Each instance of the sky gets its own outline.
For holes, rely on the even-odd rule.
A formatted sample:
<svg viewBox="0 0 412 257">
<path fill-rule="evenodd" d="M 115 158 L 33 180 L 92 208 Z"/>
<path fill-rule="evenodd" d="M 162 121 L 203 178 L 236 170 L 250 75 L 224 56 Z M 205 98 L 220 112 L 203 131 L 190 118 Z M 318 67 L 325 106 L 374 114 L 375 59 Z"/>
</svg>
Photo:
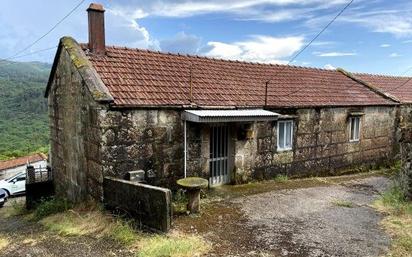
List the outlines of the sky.
<svg viewBox="0 0 412 257">
<path fill-rule="evenodd" d="M 286 63 L 298 52 L 350 1 L 348 0 L 173 0 L 100 0 L 105 8 L 106 44 L 141 48 L 167 52 L 191 54 L 226 59 L 266 63 Z M 354 0 L 353 4 L 309 47 L 291 64 L 296 65 L 331 69 L 340 67 L 350 71 L 412 76 L 412 0 Z M 0 0 L 0 58 L 8 58 L 25 48 L 49 30 L 81 1 L 79 0 Z M 92 1 L 86 1 L 50 33 L 20 55 L 13 61 L 38 61 L 52 63 L 59 39 L 63 36 L 71 36 L 79 42 L 87 42 L 87 7 Z M 48 48 L 52 49 L 36 52 Z"/>
</svg>

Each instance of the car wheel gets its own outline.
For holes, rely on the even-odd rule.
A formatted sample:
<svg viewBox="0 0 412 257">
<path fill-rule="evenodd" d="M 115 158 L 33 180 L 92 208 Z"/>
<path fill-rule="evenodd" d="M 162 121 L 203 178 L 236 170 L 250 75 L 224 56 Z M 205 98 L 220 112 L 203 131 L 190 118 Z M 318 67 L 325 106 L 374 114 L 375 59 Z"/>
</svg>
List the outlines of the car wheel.
<svg viewBox="0 0 412 257">
<path fill-rule="evenodd" d="M 6 194 L 6 198 L 9 198 L 10 196 L 10 194 L 8 190 L 6 189 L 2 189 L 4 190 Z"/>
</svg>

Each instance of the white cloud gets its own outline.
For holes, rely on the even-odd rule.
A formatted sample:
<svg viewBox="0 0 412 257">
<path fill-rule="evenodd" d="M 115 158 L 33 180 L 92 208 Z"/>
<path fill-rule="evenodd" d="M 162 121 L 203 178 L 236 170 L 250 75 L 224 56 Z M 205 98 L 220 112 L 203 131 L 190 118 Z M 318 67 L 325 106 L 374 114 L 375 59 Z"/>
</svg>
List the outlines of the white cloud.
<svg viewBox="0 0 412 257">
<path fill-rule="evenodd" d="M 387 48 L 391 46 L 390 44 L 381 44 L 380 47 L 383 48 Z"/>
<path fill-rule="evenodd" d="M 211 47 L 211 50 L 206 53 L 206 55 L 210 56 L 223 58 L 226 59 L 234 59 L 241 58 L 238 56 L 241 56 L 243 52 L 240 46 L 239 46 L 235 44 L 228 44 L 220 42 L 208 42 L 207 45 Z"/>
<path fill-rule="evenodd" d="M 347 2 L 343 0 L 326 1 L 328 0 L 228 0 L 224 1 L 220 0 L 201 0 L 199 1 L 158 1 L 149 7 L 150 9 L 149 13 L 160 16 L 177 17 L 187 17 L 201 14 L 218 12 L 242 14 L 249 13 L 258 10 L 263 6 L 270 6 L 285 7 L 289 6 L 310 7 L 314 5 L 320 7 L 326 8 L 331 6 L 338 5 Z M 291 17 L 284 12 L 285 17 L 289 18 Z M 283 12 L 275 12 L 279 14 Z"/>
<path fill-rule="evenodd" d="M 125 46 L 142 48 L 159 49 L 157 40 L 152 39 L 147 29 L 143 27 L 138 23 L 138 18 L 147 16 L 143 12 L 138 10 L 129 13 L 118 10 L 108 9 L 107 7 L 105 15 L 106 37 L 107 44 L 121 45 Z"/>
<path fill-rule="evenodd" d="M 409 15 L 405 15 L 404 9 L 393 9 L 389 10 L 382 10 L 360 11 L 351 13 L 351 14 L 341 18 L 340 21 L 359 24 L 363 26 L 368 28 L 374 32 L 384 33 L 388 33 L 398 37 L 404 37 L 412 35 L 412 17 Z"/>
<path fill-rule="evenodd" d="M 349 56 L 353 56 L 357 55 L 356 53 L 352 52 L 327 52 L 323 53 L 317 52 L 312 53 L 320 57 L 338 57 Z"/>
<path fill-rule="evenodd" d="M 392 52 L 389 56 L 389 57 L 394 58 L 402 56 L 401 55 L 395 52 L 393 54 Z"/>
<path fill-rule="evenodd" d="M 161 50 L 164 51 L 172 52 L 177 53 L 186 53 L 193 54 L 198 52 L 200 47 L 201 39 L 198 37 L 194 35 L 190 35 L 185 33 L 186 32 L 180 32 L 174 37 L 169 39 L 161 40 L 159 43 Z"/>
<path fill-rule="evenodd" d="M 304 43 L 303 37 L 281 37 L 283 38 L 257 35 L 248 40 L 231 43 L 215 42 L 208 42 L 208 50 L 207 48 L 204 54 L 208 56 L 226 59 L 239 60 L 267 63 L 286 63 L 281 59 L 291 56 L 302 48 Z"/>
<path fill-rule="evenodd" d="M 330 70 L 336 70 L 336 66 L 335 68 L 334 66 L 330 64 L 326 64 L 325 66 L 324 64 L 324 68 Z"/>
<path fill-rule="evenodd" d="M 179 18 L 214 13 L 219 13 L 232 14 L 235 19 L 248 20 L 257 20 L 267 22 L 280 22 L 284 21 L 308 19 L 315 16 L 317 10 L 328 10 L 335 6 L 340 6 L 348 2 L 345 0 L 255 0 L 167 0 L 145 1 L 139 1 L 139 4 L 131 0 L 126 3 L 111 3 L 112 7 L 130 15 L 140 18 L 148 16 L 170 17 Z"/>
<path fill-rule="evenodd" d="M 44 0 L 41 5 L 37 1 L 25 0 L 20 0 L 18 5 L 15 1 L 2 1 L 2 8 L 0 8 L 0 56 L 2 58 L 11 56 L 33 42 L 46 32 L 72 9 L 76 3 L 72 1 L 60 1 Z M 113 44 L 134 47 L 149 48 L 153 48 L 157 49 L 157 42 L 151 38 L 149 31 L 144 27 L 139 24 L 139 19 L 147 15 L 142 11 L 135 10 L 128 12 L 122 12 L 106 6 L 105 18 L 106 36 L 106 43 L 109 45 Z M 86 11 L 89 1 L 87 1 L 74 12 L 51 32 L 23 54 L 57 45 L 61 37 L 68 35 L 74 38 L 79 42 L 87 42 L 88 36 L 87 11 Z M 15 61 L 22 61 L 35 60 L 51 62 L 56 50 L 51 50 L 17 59 Z"/>
</svg>

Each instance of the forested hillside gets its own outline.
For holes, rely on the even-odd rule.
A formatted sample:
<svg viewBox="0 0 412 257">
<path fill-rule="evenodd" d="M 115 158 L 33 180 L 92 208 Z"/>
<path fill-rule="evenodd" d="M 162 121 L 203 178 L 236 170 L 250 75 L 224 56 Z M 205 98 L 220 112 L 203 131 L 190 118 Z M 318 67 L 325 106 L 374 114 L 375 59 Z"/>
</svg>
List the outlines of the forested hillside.
<svg viewBox="0 0 412 257">
<path fill-rule="evenodd" d="M 43 95 L 47 82 L 50 69 L 50 65 L 36 62 L 25 63 L 19 62 L 10 62 L 0 61 L 0 160 L 20 156 L 39 151 L 47 151 L 49 134 L 47 112 L 47 102 Z"/>
</svg>

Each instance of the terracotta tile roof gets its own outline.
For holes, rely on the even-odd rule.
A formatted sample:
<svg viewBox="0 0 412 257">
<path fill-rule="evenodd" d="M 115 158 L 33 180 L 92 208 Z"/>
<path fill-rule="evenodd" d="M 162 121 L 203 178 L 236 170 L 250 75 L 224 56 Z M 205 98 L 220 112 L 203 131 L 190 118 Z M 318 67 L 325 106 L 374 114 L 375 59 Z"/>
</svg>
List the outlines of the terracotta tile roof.
<svg viewBox="0 0 412 257">
<path fill-rule="evenodd" d="M 365 86 L 336 71 L 291 66 L 273 65 L 214 59 L 202 57 L 155 52 L 151 51 L 116 47 L 106 47 L 107 55 L 91 55 L 86 49 L 86 44 L 81 45 L 103 81 L 114 98 L 114 105 L 119 107 L 144 106 L 179 106 L 191 104 L 190 89 L 192 84 L 192 102 L 198 106 L 203 107 L 262 107 L 265 103 L 265 82 L 272 78 L 268 86 L 268 94 L 267 105 L 273 107 L 339 106 L 360 105 L 387 105 L 395 103 L 375 93 Z"/>
<path fill-rule="evenodd" d="M 359 73 L 353 73 L 354 76 L 376 87 L 386 93 L 394 96 L 398 99 L 403 103 L 412 103 L 412 77 L 401 77 L 382 75 L 369 74 Z"/>
<path fill-rule="evenodd" d="M 21 157 L 9 160 L 4 161 L 0 161 L 0 171 L 2 170 L 14 168 L 20 166 L 25 165 L 28 163 L 39 162 L 37 161 L 46 160 L 47 158 L 47 156 L 41 153 L 37 153 L 32 155 Z"/>
</svg>

